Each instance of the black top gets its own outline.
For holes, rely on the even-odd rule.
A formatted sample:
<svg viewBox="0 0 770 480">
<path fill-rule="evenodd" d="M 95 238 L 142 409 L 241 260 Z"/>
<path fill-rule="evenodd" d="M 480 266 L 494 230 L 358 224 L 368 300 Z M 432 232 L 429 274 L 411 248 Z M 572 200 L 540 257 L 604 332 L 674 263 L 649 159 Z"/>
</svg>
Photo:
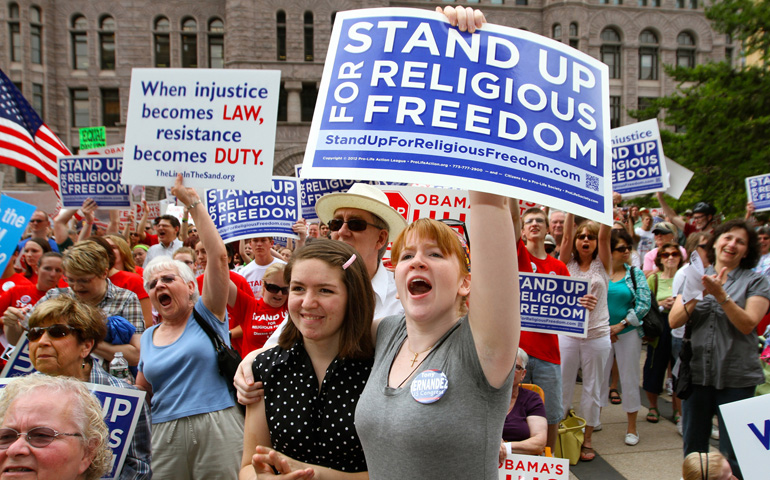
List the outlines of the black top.
<svg viewBox="0 0 770 480">
<path fill-rule="evenodd" d="M 320 391 L 312 364 L 300 339 L 287 351 L 278 346 L 262 353 L 255 358 L 252 368 L 255 380 L 264 382 L 266 415 L 273 448 L 282 453 L 303 462 L 348 472 L 358 472 L 367 470 L 364 454 L 354 424 L 354 416 L 356 405 L 370 373 L 373 360 L 349 360 L 336 358 L 327 369 Z"/>
</svg>

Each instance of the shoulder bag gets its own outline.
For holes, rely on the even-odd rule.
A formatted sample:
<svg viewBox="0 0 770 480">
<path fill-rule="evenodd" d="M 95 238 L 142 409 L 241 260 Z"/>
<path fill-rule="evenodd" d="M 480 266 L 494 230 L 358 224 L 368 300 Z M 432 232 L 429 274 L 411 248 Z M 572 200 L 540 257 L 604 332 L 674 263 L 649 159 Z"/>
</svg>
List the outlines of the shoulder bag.
<svg viewBox="0 0 770 480">
<path fill-rule="evenodd" d="M 242 359 L 238 352 L 226 344 L 221 337 L 201 316 L 197 310 L 193 308 L 194 317 L 197 322 L 210 339 L 213 345 L 217 355 L 217 362 L 220 375 L 224 378 L 227 384 L 229 392 L 235 396 L 236 392 L 233 380 L 236 372 Z M 236 405 L 240 406 L 236 398 Z"/>
<path fill-rule="evenodd" d="M 651 305 L 649 310 L 642 320 L 643 336 L 649 340 L 659 337 L 664 331 L 663 321 L 660 316 L 659 311 L 659 306 L 655 297 L 658 291 L 655 291 L 650 295 L 651 301 Z M 634 295 L 636 299 L 637 282 L 635 276 L 635 267 L 631 267 L 630 275 L 634 286 Z M 657 290 L 657 275 L 656 278 L 656 290 Z"/>
</svg>

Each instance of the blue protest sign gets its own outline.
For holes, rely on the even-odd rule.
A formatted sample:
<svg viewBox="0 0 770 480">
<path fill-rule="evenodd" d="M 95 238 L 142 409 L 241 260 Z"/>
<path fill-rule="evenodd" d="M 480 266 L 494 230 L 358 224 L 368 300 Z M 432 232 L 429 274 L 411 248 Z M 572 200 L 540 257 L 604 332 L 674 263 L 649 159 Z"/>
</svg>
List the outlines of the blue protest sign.
<svg viewBox="0 0 770 480">
<path fill-rule="evenodd" d="M 17 343 L 0 375 L 3 378 L 7 378 L 25 376 L 36 371 L 30 360 L 29 347 L 29 342 L 25 331 Z"/>
<path fill-rule="evenodd" d="M 751 177 L 745 179 L 748 196 L 749 201 L 753 202 L 756 211 L 758 212 L 770 210 L 770 173 Z"/>
<path fill-rule="evenodd" d="M 0 272 L 4 271 L 8 262 L 14 251 L 32 215 L 37 210 L 35 206 L 15 199 L 4 194 L 0 195 Z"/>
<path fill-rule="evenodd" d="M 588 315 L 588 310 L 579 303 L 579 298 L 589 293 L 590 281 L 561 276 L 529 273 L 519 273 L 520 280 L 521 324 L 522 330 L 545 333 L 562 334 L 582 338 L 586 338 Z"/>
<path fill-rule="evenodd" d="M 624 195 L 637 195 L 666 190 L 670 187 L 657 119 L 652 119 L 630 125 L 612 129 L 612 154 L 613 178 L 612 187 L 614 191 Z"/>
<path fill-rule="evenodd" d="M 79 208 L 88 197 L 94 199 L 101 209 L 123 209 L 131 207 L 129 185 L 121 185 L 122 156 L 88 155 L 86 156 L 75 156 L 59 157 L 58 163 L 60 192 L 62 198 L 63 208 Z"/>
<path fill-rule="evenodd" d="M 611 223 L 608 67 L 597 60 L 557 41 L 520 30 L 488 24 L 472 35 L 450 27 L 444 16 L 419 9 L 370 9 L 337 14 L 304 161 L 307 178 L 351 178 L 400 181 L 478 190 L 532 200 L 606 223 Z"/>
<path fill-rule="evenodd" d="M 97 384 L 85 383 L 86 386 L 102 405 L 102 412 L 109 431 L 109 446 L 113 452 L 110 471 L 101 478 L 106 479 L 118 479 L 119 475 L 128 452 L 128 448 L 133 438 L 136 425 L 144 402 L 145 392 L 137 389 L 121 388 Z M 0 383 L 0 388 L 5 388 L 8 383 L 13 380 L 9 378 L 1 378 Z"/>
<path fill-rule="evenodd" d="M 299 218 L 300 203 L 299 198 L 298 179 L 289 177 L 273 177 L 271 191 L 257 192 L 237 190 L 210 190 L 206 191 L 207 209 L 224 242 L 263 236 L 298 238 L 291 227 Z"/>
</svg>

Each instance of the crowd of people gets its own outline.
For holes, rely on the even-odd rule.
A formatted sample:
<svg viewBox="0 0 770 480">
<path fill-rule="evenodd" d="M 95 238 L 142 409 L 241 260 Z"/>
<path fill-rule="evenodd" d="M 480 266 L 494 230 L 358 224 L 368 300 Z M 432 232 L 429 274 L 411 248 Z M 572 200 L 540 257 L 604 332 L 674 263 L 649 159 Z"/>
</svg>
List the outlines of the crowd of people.
<svg viewBox="0 0 770 480">
<path fill-rule="evenodd" d="M 0 280 L 4 346 L 15 345 L 25 333 L 35 374 L 10 384 L 0 402 L 0 470 L 55 472 L 58 478 L 97 478 L 104 473 L 107 443 L 99 408 L 81 386 L 85 382 L 148 392 L 119 478 L 136 479 L 369 478 L 498 478 L 498 464 L 509 452 L 538 455 L 555 448 L 560 422 L 574 411 L 586 420 L 580 461 L 593 461 L 603 406 L 620 403 L 628 418 L 624 438 L 600 440 L 634 446 L 643 441 L 636 426 L 643 388 L 650 405 L 645 421 L 660 421 L 659 398 L 668 388 L 685 455 L 685 477 L 699 466 L 701 478 L 741 477 L 734 450 L 718 408 L 721 404 L 750 397 L 764 378 L 757 348 L 770 320 L 770 228 L 758 221 L 750 203 L 744 219 L 719 222 L 715 207 L 703 201 L 679 216 L 659 193 L 657 210 L 616 203 L 613 227 L 542 207 L 520 211 L 518 200 L 471 191 L 471 223 L 422 219 L 408 224 L 377 187 L 356 183 L 347 192 L 325 195 L 315 204 L 318 220 L 295 223 L 296 241 L 261 237 L 224 244 L 195 189 L 185 187 L 179 174 L 172 192 L 185 208 L 182 219 L 168 213 L 150 219 L 148 204 L 121 229 L 114 211 L 106 228 L 95 222 L 96 202 L 87 199 L 79 210 L 62 210 L 53 220 L 37 210 Z M 518 272 L 565 276 L 590 280 L 590 291 L 579 300 L 588 313 L 586 337 L 520 331 Z M 243 357 L 233 384 L 221 373 L 212 336 L 235 348 Z M 480 11 L 444 8 L 451 23 L 471 32 L 486 21 Z M 692 372 L 692 389 L 680 400 L 668 384 L 684 361 Z M 124 381 L 108 374 L 109 365 L 118 352 L 128 361 L 132 375 Z M 686 281 L 702 265 L 698 296 L 689 296 Z M 650 312 L 661 319 L 658 335 L 644 335 Z M 709 437 L 718 433 L 720 454 L 709 453 Z M 580 401 L 572 405 L 577 383 L 582 383 Z"/>
</svg>

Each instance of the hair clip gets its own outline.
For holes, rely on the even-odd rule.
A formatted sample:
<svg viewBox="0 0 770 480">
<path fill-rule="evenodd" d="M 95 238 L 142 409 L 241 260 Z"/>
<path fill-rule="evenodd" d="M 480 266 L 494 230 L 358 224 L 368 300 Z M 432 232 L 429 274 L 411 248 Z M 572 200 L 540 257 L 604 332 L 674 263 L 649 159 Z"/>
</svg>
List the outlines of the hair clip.
<svg viewBox="0 0 770 480">
<path fill-rule="evenodd" d="M 342 269 L 345 270 L 353 264 L 353 262 L 357 259 L 356 254 L 352 254 L 350 258 L 342 265 Z"/>
</svg>

